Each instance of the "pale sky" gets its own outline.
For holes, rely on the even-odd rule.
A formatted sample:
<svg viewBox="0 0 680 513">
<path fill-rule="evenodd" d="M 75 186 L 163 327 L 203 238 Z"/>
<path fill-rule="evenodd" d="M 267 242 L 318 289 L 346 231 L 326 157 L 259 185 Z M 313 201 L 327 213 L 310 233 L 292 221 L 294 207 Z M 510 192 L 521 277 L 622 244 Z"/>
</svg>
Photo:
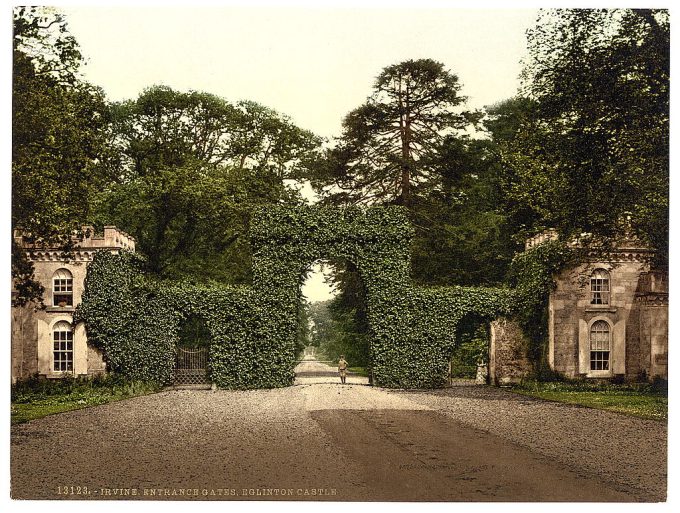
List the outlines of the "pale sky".
<svg viewBox="0 0 680 513">
<path fill-rule="evenodd" d="M 212 93 L 231 101 L 243 99 L 253 100 L 287 115 L 298 125 L 327 138 L 340 135 L 342 117 L 366 100 L 375 78 L 384 67 L 409 59 L 430 58 L 443 62 L 447 69 L 458 75 L 470 108 L 479 108 L 513 96 L 517 90 L 521 59 L 525 53 L 525 32 L 535 21 L 536 9 L 479 10 L 452 8 L 450 2 L 441 2 L 446 8 L 405 7 L 403 1 L 398 8 L 374 7 L 366 8 L 314 7 L 162 6 L 63 7 L 71 33 L 76 37 L 88 62 L 83 71 L 87 80 L 102 87 L 110 100 L 135 99 L 145 87 L 160 83 L 182 91 L 191 89 Z M 323 283 L 323 276 L 317 266 L 302 291 L 311 302 L 332 297 L 332 288 Z"/>
<path fill-rule="evenodd" d="M 311 302 L 323 301 L 335 296 L 337 292 L 332 284 L 325 283 L 324 279 L 328 271 L 323 271 L 320 263 L 316 262 L 312 267 L 312 271 L 302 288 L 303 295 Z"/>
<path fill-rule="evenodd" d="M 497 10 L 388 8 L 340 8 L 200 6 L 196 7 L 96 7 L 71 6 L 63 8 L 71 31 L 78 41 L 88 61 L 85 71 L 86 78 L 104 89 L 110 100 L 135 99 L 144 88 L 156 84 L 163 84 L 179 90 L 193 89 L 212 93 L 233 101 L 244 99 L 254 100 L 288 115 L 300 126 L 326 137 L 339 135 L 342 117 L 366 99 L 374 79 L 384 67 L 407 59 L 430 58 L 443 62 L 448 69 L 458 75 L 471 107 L 481 107 L 512 96 L 517 90 L 520 61 L 525 51 L 525 30 L 535 21 L 536 9 Z"/>
</svg>

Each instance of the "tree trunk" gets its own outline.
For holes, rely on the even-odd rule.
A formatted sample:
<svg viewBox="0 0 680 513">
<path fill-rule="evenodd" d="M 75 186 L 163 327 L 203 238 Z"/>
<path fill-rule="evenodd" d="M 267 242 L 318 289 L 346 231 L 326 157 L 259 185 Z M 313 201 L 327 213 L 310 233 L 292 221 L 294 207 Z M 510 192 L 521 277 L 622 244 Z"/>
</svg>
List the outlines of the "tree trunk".
<svg viewBox="0 0 680 513">
<path fill-rule="evenodd" d="M 400 122 L 401 128 L 401 140 L 402 144 L 401 151 L 401 187 L 400 204 L 408 208 L 411 203 L 411 160 L 410 143 L 411 135 L 410 116 L 409 93 L 407 84 L 405 95 L 405 107 L 400 95 L 400 109 L 402 113 Z"/>
<path fill-rule="evenodd" d="M 410 204 L 411 195 L 410 186 L 410 171 L 409 167 L 408 162 L 404 161 L 402 164 L 401 181 L 401 187 L 400 204 L 409 208 Z"/>
</svg>

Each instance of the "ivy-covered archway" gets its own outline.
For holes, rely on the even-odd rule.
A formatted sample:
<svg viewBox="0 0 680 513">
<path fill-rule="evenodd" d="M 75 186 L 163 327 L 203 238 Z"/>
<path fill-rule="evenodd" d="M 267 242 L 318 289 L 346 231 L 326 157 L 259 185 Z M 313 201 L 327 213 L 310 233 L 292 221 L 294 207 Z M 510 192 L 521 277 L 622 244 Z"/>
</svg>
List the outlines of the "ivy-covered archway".
<svg viewBox="0 0 680 513">
<path fill-rule="evenodd" d="M 212 335 L 210 358 L 213 381 L 221 388 L 266 388 L 292 385 L 294 377 L 297 310 L 303 276 L 309 265 L 320 258 L 344 258 L 356 265 L 366 288 L 371 360 L 374 382 L 378 386 L 398 388 L 433 388 L 445 385 L 456 324 L 465 315 L 472 312 L 490 319 L 507 312 L 511 301 L 511 292 L 506 289 L 452 287 L 415 287 L 410 280 L 410 245 L 413 233 L 405 211 L 399 207 L 349 208 L 273 206 L 256 211 L 251 227 L 251 243 L 253 250 L 253 283 L 251 287 L 220 286 L 212 287 L 149 281 L 142 276 L 135 255 L 98 254 L 89 268 L 83 301 L 77 312 L 78 319 L 85 321 L 89 340 L 103 349 L 111 367 L 132 377 L 167 382 L 171 373 L 168 354 L 176 342 L 180 322 L 189 315 L 201 315 Z"/>
</svg>

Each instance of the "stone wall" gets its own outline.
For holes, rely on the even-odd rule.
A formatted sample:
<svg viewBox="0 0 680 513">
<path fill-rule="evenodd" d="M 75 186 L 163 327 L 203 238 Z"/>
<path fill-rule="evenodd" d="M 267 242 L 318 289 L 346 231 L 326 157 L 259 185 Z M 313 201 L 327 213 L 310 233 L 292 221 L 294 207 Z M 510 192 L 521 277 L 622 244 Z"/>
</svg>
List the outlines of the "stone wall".
<svg viewBox="0 0 680 513">
<path fill-rule="evenodd" d="M 640 344 L 643 349 L 640 353 L 640 359 L 639 363 L 640 371 L 647 375 L 650 380 L 658 377 L 668 379 L 668 278 L 667 274 L 658 272 L 649 272 L 641 275 L 639 291 L 636 296 L 639 307 L 639 334 Z"/>
<path fill-rule="evenodd" d="M 549 299 L 549 343 L 548 360 L 551 368 L 570 378 L 586 377 L 607 379 L 620 377 L 630 381 L 668 377 L 668 280 L 666 272 L 651 271 L 647 260 L 628 253 L 608 262 L 589 262 L 566 270 L 555 278 L 556 287 Z M 499 385 L 518 382 L 533 370 L 528 355 L 529 343 L 518 324 L 507 319 L 500 319 L 491 323 L 491 337 L 489 371 L 491 383 Z M 610 363 L 608 371 L 590 370 L 590 334 L 592 325 L 599 320 L 607 322 L 610 332 Z M 610 292 L 607 304 L 592 304 L 590 278 L 595 269 L 604 269 L 609 273 Z"/>
<path fill-rule="evenodd" d="M 568 269 L 556 278 L 556 288 L 550 296 L 549 309 L 549 363 L 551 368 L 568 377 L 612 378 L 619 376 L 631 381 L 655 375 L 667 375 L 664 359 L 667 351 L 667 293 L 647 293 L 650 287 L 660 288 L 664 282 L 661 273 L 650 273 L 650 267 L 646 260 L 633 253 L 615 254 L 610 261 L 593 261 Z M 610 367 L 608 371 L 593 371 L 590 367 L 590 333 L 593 323 L 599 320 L 606 321 L 610 328 L 611 339 L 610 356 Z M 595 269 L 605 269 L 610 275 L 610 295 L 608 304 L 591 304 L 590 277 Z M 655 358 L 661 363 L 653 365 Z"/>
<path fill-rule="evenodd" d="M 532 366 L 528 356 L 529 341 L 516 321 L 501 318 L 491 322 L 491 334 L 489 368 L 490 379 L 492 384 L 501 385 L 521 382 L 532 370 Z"/>
<path fill-rule="evenodd" d="M 60 377 L 64 374 L 54 372 L 52 362 L 52 333 L 54 325 L 61 320 L 72 324 L 73 312 L 81 300 L 87 268 L 87 262 L 42 261 L 34 261 L 35 277 L 46 289 L 43 298 L 45 307 L 41 308 L 34 303 L 21 307 L 12 308 L 11 344 L 12 348 L 12 381 L 28 378 L 37 374 L 46 377 Z M 101 352 L 88 345 L 84 326 L 80 325 L 74 329 L 74 375 L 98 374 L 105 371 L 105 365 Z M 67 269 L 73 276 L 73 306 L 53 306 L 53 274 L 60 269 Z"/>
<path fill-rule="evenodd" d="M 38 372 L 37 323 L 33 317 L 29 307 L 24 307 L 20 308 L 12 308 L 11 315 L 11 375 L 13 383 L 18 378 L 28 377 L 34 375 Z"/>
<path fill-rule="evenodd" d="M 93 226 L 82 226 L 82 230 L 85 236 L 81 241 L 73 236 L 73 240 L 77 249 L 101 249 L 118 250 L 122 249 L 134 252 L 136 243 L 133 237 L 113 226 L 104 226 L 103 233 L 97 233 Z M 30 251 L 57 251 L 57 248 L 46 248 L 40 245 L 29 243 L 30 239 L 23 234 L 19 229 L 14 234 L 14 239 L 16 243 Z"/>
</svg>

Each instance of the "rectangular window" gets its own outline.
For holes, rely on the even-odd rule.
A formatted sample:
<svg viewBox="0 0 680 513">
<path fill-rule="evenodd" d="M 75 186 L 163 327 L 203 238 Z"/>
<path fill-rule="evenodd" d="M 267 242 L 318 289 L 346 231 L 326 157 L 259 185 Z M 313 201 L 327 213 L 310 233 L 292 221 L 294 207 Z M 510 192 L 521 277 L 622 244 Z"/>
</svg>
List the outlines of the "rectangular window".
<svg viewBox="0 0 680 513">
<path fill-rule="evenodd" d="M 590 366 L 591 370 L 600 370 L 609 371 L 609 351 L 590 351 Z"/>
<path fill-rule="evenodd" d="M 54 371 L 59 372 L 73 372 L 73 333 L 70 331 L 53 331 L 54 351 Z"/>
<path fill-rule="evenodd" d="M 591 287 L 592 297 L 591 304 L 600 304 L 605 305 L 609 304 L 609 278 L 591 278 Z"/>
<path fill-rule="evenodd" d="M 73 306 L 73 282 L 72 278 L 55 278 L 53 282 L 53 306 Z"/>
</svg>

